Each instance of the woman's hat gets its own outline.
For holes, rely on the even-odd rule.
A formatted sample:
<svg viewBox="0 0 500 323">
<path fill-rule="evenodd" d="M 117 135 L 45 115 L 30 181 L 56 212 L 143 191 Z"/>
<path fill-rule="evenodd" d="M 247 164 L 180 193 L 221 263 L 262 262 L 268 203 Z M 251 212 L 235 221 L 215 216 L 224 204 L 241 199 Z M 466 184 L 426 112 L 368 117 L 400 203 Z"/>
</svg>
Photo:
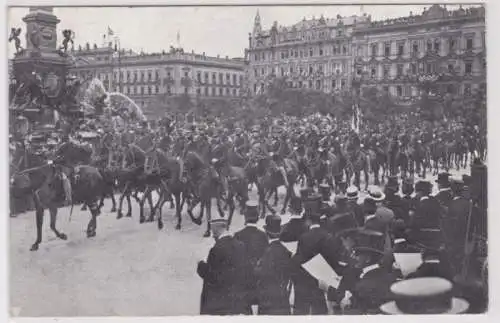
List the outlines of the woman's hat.
<svg viewBox="0 0 500 323">
<path fill-rule="evenodd" d="M 391 291 L 395 296 L 395 300 L 381 305 L 380 309 L 383 313 L 390 314 L 459 314 L 464 313 L 469 309 L 469 304 L 466 300 L 452 296 L 453 286 L 451 282 L 445 279 L 436 277 L 424 277 L 405 280 L 394 283 L 391 287 Z"/>
</svg>

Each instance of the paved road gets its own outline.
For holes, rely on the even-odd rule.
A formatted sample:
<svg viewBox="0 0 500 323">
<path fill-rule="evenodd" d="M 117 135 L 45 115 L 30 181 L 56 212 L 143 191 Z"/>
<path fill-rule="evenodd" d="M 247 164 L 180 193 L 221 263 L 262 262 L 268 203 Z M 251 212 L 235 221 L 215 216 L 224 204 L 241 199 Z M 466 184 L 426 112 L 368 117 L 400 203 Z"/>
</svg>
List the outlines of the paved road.
<svg viewBox="0 0 500 323">
<path fill-rule="evenodd" d="M 29 212 L 10 219 L 10 273 L 11 307 L 15 307 L 21 316 L 145 316 L 194 315 L 198 313 L 202 282 L 196 273 L 197 262 L 206 258 L 209 249 L 213 244 L 213 238 L 202 238 L 206 225 L 196 226 L 185 214 L 182 230 L 176 232 L 174 213 L 165 205 L 164 212 L 165 228 L 160 232 L 153 223 L 139 224 L 137 205 L 133 209 L 133 218 L 116 219 L 116 215 L 109 213 L 110 204 L 107 200 L 102 214 L 98 219 L 97 237 L 86 239 L 85 230 L 90 216 L 88 212 L 75 207 L 71 222 L 69 222 L 69 207 L 59 210 L 58 227 L 70 238 L 66 241 L 58 240 L 48 227 L 48 214 L 45 218 L 43 241 L 38 252 L 30 252 L 29 249 L 35 238 L 34 213 Z M 236 212 L 233 222 L 235 231 L 243 227 L 243 217 Z M 250 198 L 256 198 L 253 191 Z"/>
</svg>

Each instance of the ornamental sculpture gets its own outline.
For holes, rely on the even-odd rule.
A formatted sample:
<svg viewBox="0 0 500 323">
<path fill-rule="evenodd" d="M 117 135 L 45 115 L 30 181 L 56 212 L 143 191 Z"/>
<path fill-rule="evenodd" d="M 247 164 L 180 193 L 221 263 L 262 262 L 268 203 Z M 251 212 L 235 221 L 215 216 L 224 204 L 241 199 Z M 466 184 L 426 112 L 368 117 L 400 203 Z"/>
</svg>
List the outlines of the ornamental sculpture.
<svg viewBox="0 0 500 323">
<path fill-rule="evenodd" d="M 62 31 L 63 38 L 62 45 L 60 48 L 62 50 L 66 53 L 68 49 L 68 44 L 71 43 L 71 48 L 73 51 L 74 45 L 74 41 L 73 41 L 75 34 L 72 30 L 68 29 L 66 29 Z"/>
<path fill-rule="evenodd" d="M 21 42 L 19 38 L 21 32 L 21 28 L 11 28 L 11 33 L 8 40 L 10 42 L 14 41 L 15 48 L 16 50 L 16 54 L 22 53 L 23 49 L 21 46 Z"/>
</svg>

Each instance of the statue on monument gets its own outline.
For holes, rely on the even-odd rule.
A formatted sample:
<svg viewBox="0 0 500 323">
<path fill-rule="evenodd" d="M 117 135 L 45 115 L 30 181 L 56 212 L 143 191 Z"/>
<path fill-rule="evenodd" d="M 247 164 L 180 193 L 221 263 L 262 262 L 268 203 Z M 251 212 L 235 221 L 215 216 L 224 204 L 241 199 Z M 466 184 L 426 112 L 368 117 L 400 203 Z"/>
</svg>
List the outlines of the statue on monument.
<svg viewBox="0 0 500 323">
<path fill-rule="evenodd" d="M 64 53 L 66 53 L 68 49 L 68 45 L 70 42 L 73 50 L 74 46 L 74 41 L 73 41 L 75 34 L 72 30 L 68 29 L 66 29 L 62 31 L 62 33 L 64 38 L 62 42 L 62 45 L 60 49 L 64 51 Z"/>
<path fill-rule="evenodd" d="M 21 46 L 21 42 L 19 38 L 19 37 L 21 33 L 21 28 L 11 28 L 11 32 L 10 36 L 8 40 L 10 42 L 14 41 L 16 52 L 16 54 L 22 53 L 23 49 Z"/>
<path fill-rule="evenodd" d="M 41 42 L 41 38 L 40 29 L 36 26 L 34 26 L 29 36 L 29 39 L 34 48 L 38 50 L 40 49 Z"/>
</svg>

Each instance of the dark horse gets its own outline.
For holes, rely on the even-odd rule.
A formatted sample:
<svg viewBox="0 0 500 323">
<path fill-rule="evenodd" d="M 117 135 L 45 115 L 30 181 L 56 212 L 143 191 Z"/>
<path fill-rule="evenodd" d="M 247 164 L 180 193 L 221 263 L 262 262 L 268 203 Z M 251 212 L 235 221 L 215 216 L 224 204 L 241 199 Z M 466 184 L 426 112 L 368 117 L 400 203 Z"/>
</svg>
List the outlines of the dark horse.
<svg viewBox="0 0 500 323">
<path fill-rule="evenodd" d="M 281 213 L 285 214 L 287 205 L 291 198 L 295 195 L 294 186 L 297 181 L 299 172 L 296 162 L 285 157 L 284 162 L 288 185 L 286 185 L 285 181 L 275 162 L 272 158 L 263 158 L 259 161 L 258 168 L 258 184 L 260 211 L 261 217 L 265 216 L 266 208 L 274 214 L 276 211 L 269 205 L 268 200 L 269 197 L 276 192 L 277 188 L 284 185 L 286 189 L 286 194 Z"/>
<path fill-rule="evenodd" d="M 206 163 L 198 153 L 191 151 L 189 151 L 185 154 L 184 163 L 188 179 L 188 189 L 192 197 L 188 204 L 188 213 L 194 223 L 201 225 L 204 211 L 205 209 L 207 212 L 207 228 L 204 237 L 209 237 L 211 233 L 210 231 L 211 209 L 211 199 L 215 197 L 220 216 L 224 218 L 224 212 L 222 208 L 221 201 L 223 194 L 223 189 L 221 181 L 215 169 L 210 164 Z M 200 202 L 200 214 L 198 218 L 193 217 L 193 208 Z"/>
<path fill-rule="evenodd" d="M 73 168 L 71 164 L 67 163 L 64 154 L 58 154 L 57 163 L 53 162 L 42 164 L 11 175 L 11 192 L 14 197 L 18 197 L 31 195 L 35 204 L 35 215 L 37 231 L 37 238 L 30 250 L 34 251 L 37 250 L 42 240 L 42 230 L 44 210 L 49 208 L 50 216 L 50 227 L 59 239 L 66 240 L 67 236 L 56 228 L 57 211 L 64 203 L 64 193 L 62 177 L 66 176 L 70 178 L 72 187 L 72 201 L 80 201 L 89 206 L 91 214 L 91 219 L 88 224 L 87 229 L 87 237 L 92 237 L 96 236 L 97 221 L 96 219 L 100 212 L 97 202 L 102 193 L 103 180 L 99 172 L 96 168 L 89 166 L 77 166 Z"/>
<path fill-rule="evenodd" d="M 183 162 L 181 159 L 170 156 L 160 148 L 155 147 L 147 152 L 145 166 L 146 172 L 154 174 L 160 181 L 159 192 L 160 190 L 160 198 L 156 207 L 159 211 L 158 220 L 158 228 L 163 229 L 162 212 L 163 204 L 170 198 L 170 194 L 174 195 L 177 221 L 176 229 L 180 231 L 182 219 L 181 214 L 184 205 L 186 192 L 186 184 L 183 180 Z M 152 218 L 155 212 L 152 209 L 151 216 Z"/>
</svg>

